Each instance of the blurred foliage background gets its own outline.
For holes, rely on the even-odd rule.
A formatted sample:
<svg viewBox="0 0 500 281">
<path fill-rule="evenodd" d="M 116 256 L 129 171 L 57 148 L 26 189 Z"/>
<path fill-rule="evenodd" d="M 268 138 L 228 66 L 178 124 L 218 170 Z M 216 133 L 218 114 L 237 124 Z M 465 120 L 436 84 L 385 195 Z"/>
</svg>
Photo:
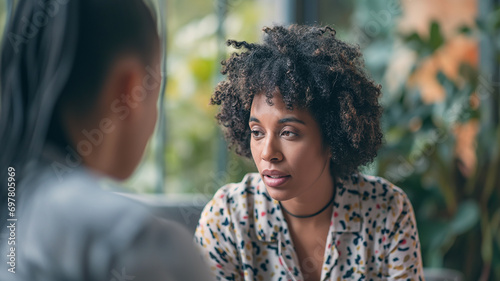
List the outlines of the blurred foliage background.
<svg viewBox="0 0 500 281">
<path fill-rule="evenodd" d="M 468 280 L 500 280 L 500 100 L 499 96 L 500 78 L 499 68 L 500 60 L 500 10 L 497 1 L 436 1 L 401 1 L 401 15 L 386 1 L 357 1 L 359 5 L 355 12 L 356 23 L 365 27 L 363 41 L 367 67 L 384 88 L 383 104 L 385 109 L 384 118 L 385 144 L 374 164 L 366 168 L 367 172 L 385 177 L 401 187 L 409 194 L 416 213 L 422 247 L 424 266 L 453 268 L 462 272 Z"/>
<path fill-rule="evenodd" d="M 385 144 L 373 165 L 363 168 L 363 172 L 384 177 L 408 192 L 416 213 L 425 267 L 450 268 L 462 272 L 467 280 L 500 280 L 500 11 L 500 1 L 496 0 L 355 0 L 210 0 L 169 0 L 160 11 L 167 30 L 167 85 L 164 98 L 166 136 L 157 135 L 150 143 L 141 167 L 125 185 L 132 191 L 143 193 L 202 193 L 208 200 L 219 187 L 229 182 L 240 181 L 245 173 L 255 171 L 253 163 L 227 152 L 221 132 L 214 119 L 217 109 L 208 105 L 214 86 L 221 78 L 220 63 L 232 50 L 225 47 L 225 39 L 260 41 L 262 27 L 276 23 L 316 23 L 333 26 L 341 39 L 359 45 L 365 57 L 366 66 L 376 82 L 383 84 L 383 92 Z M 6 18 L 5 5 L 0 5 L 0 33 Z M 158 167 L 158 158 L 164 160 L 164 167 Z"/>
</svg>

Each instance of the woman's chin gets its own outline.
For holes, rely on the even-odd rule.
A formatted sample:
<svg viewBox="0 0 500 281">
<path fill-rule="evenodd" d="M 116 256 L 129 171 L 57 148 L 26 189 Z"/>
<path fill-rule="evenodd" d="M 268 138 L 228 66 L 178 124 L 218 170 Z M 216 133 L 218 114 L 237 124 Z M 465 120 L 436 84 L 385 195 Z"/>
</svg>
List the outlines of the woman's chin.
<svg viewBox="0 0 500 281">
<path fill-rule="evenodd" d="M 294 196 L 291 194 L 289 190 L 278 189 L 271 187 L 266 186 L 266 188 L 267 192 L 272 199 L 279 201 L 286 201 L 292 199 Z"/>
</svg>

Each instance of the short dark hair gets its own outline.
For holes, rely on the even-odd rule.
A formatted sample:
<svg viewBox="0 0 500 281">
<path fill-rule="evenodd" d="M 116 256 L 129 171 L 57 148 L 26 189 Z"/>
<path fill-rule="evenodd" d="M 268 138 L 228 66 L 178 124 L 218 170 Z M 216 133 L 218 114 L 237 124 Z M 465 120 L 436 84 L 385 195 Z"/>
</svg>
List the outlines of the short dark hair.
<svg viewBox="0 0 500 281">
<path fill-rule="evenodd" d="M 237 154 L 251 158 L 250 143 L 251 132 L 248 124 L 251 106 L 254 96 L 261 93 L 266 95 L 268 104 L 272 105 L 271 99 L 278 89 L 288 110 L 298 107 L 307 109 L 319 124 L 324 144 L 331 150 L 331 158 L 332 168 L 338 176 L 343 176 L 356 172 L 358 168 L 373 161 L 382 142 L 383 135 L 381 131 L 380 121 L 382 110 L 378 100 L 381 94 L 381 86 L 375 83 L 365 71 L 363 59 L 359 47 L 348 44 L 336 38 L 336 31 L 329 27 L 292 25 L 288 27 L 278 26 L 264 28 L 264 40 L 262 44 L 249 43 L 245 41 L 228 40 L 227 45 L 244 51 L 234 53 L 226 60 L 222 62 L 222 72 L 227 78 L 218 84 L 211 98 L 211 105 L 220 105 L 220 110 L 215 119 L 225 128 L 225 135 L 230 147 L 234 147 Z"/>
</svg>

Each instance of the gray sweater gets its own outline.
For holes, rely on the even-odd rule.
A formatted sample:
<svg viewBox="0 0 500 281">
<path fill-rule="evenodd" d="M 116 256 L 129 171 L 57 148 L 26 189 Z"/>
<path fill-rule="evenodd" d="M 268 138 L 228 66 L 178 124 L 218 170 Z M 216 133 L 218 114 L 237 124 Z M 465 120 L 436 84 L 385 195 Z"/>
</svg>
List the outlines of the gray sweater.
<svg viewBox="0 0 500 281">
<path fill-rule="evenodd" d="M 2 222 L 0 241 L 0 280 L 45 280 L 49 281 L 66 280 L 103 280 L 107 281 L 136 280 L 211 280 L 192 243 L 192 235 L 178 224 L 154 217 L 145 207 L 132 200 L 102 189 L 98 177 L 81 165 L 71 168 L 63 154 L 46 150 L 41 160 L 31 164 L 22 174 L 16 174 L 16 180 L 19 184 L 16 195 L 16 221 Z M 14 264 L 8 264 L 12 258 L 11 247 L 15 247 L 15 274 L 8 271 Z M 9 239 L 15 224 L 15 245 L 8 245 Z M 67 170 L 57 170 L 62 167 L 70 168 Z"/>
</svg>

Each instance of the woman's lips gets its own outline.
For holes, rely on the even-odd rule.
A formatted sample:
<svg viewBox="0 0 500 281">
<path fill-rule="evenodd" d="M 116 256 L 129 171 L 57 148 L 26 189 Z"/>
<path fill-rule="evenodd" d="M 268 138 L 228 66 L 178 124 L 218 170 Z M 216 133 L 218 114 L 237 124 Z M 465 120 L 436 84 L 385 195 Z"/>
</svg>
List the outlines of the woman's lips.
<svg viewBox="0 0 500 281">
<path fill-rule="evenodd" d="M 278 187 L 282 185 L 287 182 L 290 178 L 290 176 L 274 176 L 264 175 L 263 178 L 265 184 L 270 187 Z"/>
</svg>

